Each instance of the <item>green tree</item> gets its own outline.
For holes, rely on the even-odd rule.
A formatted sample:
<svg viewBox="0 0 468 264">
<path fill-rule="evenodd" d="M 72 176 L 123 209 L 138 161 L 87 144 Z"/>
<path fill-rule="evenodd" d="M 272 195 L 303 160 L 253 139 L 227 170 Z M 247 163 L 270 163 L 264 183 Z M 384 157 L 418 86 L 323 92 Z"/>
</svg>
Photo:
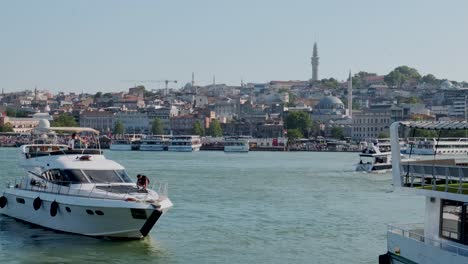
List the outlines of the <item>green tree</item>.
<svg viewBox="0 0 468 264">
<path fill-rule="evenodd" d="M 343 128 L 339 127 L 333 127 L 331 130 L 331 132 L 332 138 L 337 139 L 342 139 L 344 137 L 344 133 Z"/>
<path fill-rule="evenodd" d="M 15 108 L 9 108 L 9 106 L 6 110 L 6 115 L 10 117 L 28 117 L 28 113 L 26 111 L 14 109 Z"/>
<path fill-rule="evenodd" d="M 198 119 L 194 124 L 192 129 L 192 133 L 195 135 L 203 136 L 204 134 L 204 129 L 200 121 Z"/>
<path fill-rule="evenodd" d="M 56 127 L 77 127 L 78 125 L 74 117 L 68 113 L 63 113 L 59 115 L 52 121 L 51 126 Z"/>
<path fill-rule="evenodd" d="M 371 73 L 363 71 L 361 71 L 357 73 L 352 77 L 352 81 L 353 87 L 359 88 L 363 86 L 364 86 L 364 80 L 368 77 L 377 76 L 377 74 L 375 73 Z"/>
<path fill-rule="evenodd" d="M 125 132 L 125 128 L 123 122 L 121 120 L 117 120 L 116 124 L 115 122 L 114 130 L 114 134 L 124 134 Z"/>
<path fill-rule="evenodd" d="M 223 133 L 221 126 L 218 120 L 214 119 L 211 123 L 209 128 L 208 131 L 208 135 L 212 136 L 213 137 L 222 137 Z"/>
<path fill-rule="evenodd" d="M 289 112 L 286 119 L 286 128 L 289 132 L 290 129 L 298 129 L 303 135 L 305 134 L 309 135 L 309 130 L 312 126 L 312 122 L 308 113 L 303 111 L 295 111 L 293 112 Z"/>
<path fill-rule="evenodd" d="M 403 83 L 410 80 L 414 80 L 419 81 L 421 78 L 421 76 L 417 70 L 413 68 L 406 66 L 399 66 L 389 73 L 389 74 L 385 75 L 384 80 L 388 85 L 394 86 L 401 87 Z"/>
<path fill-rule="evenodd" d="M 94 95 L 94 99 L 100 98 L 104 95 L 103 94 L 102 92 L 98 92 Z"/>
<path fill-rule="evenodd" d="M 327 88 L 331 89 L 335 89 L 339 87 L 339 83 L 336 79 L 332 78 L 328 78 L 330 79 L 323 79 L 320 81 L 322 85 L 326 87 Z"/>
<path fill-rule="evenodd" d="M 14 132 L 14 130 L 11 124 L 9 123 L 5 123 L 4 125 L 0 125 L 0 132 Z"/>
<path fill-rule="evenodd" d="M 152 122 L 152 126 L 151 128 L 152 134 L 156 135 L 160 135 L 164 134 L 164 128 L 163 124 L 159 118 L 155 118 Z"/>
<path fill-rule="evenodd" d="M 435 85 L 439 85 L 440 84 L 440 80 L 436 78 L 433 74 L 428 74 L 426 75 L 421 78 L 421 82 L 424 83 Z"/>
<path fill-rule="evenodd" d="M 298 139 L 303 138 L 303 135 L 299 129 L 289 129 L 288 128 L 287 133 L 288 142 L 293 142 L 297 140 Z"/>
</svg>

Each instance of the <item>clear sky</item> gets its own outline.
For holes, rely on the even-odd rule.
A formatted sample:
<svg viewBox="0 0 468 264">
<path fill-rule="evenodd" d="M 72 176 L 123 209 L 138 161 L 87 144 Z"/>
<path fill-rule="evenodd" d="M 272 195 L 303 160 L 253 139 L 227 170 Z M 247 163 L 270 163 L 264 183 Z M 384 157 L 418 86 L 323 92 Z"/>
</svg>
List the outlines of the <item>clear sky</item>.
<svg viewBox="0 0 468 264">
<path fill-rule="evenodd" d="M 196 83 L 200 85 L 211 83 L 215 74 L 217 83 L 239 85 L 242 78 L 245 82 L 265 82 L 271 80 L 308 80 L 311 76 L 310 58 L 314 41 L 318 42 L 320 61 L 319 78 L 332 77 L 344 80 L 350 68 L 354 73 L 361 70 L 385 74 L 400 64 L 417 68 L 422 74 L 433 73 L 436 77 L 459 81 L 468 80 L 468 0 L 391 0 L 286 0 L 146 0 L 90 0 L 70 1 L 56 0 L 0 1 L 0 87 L 8 91 L 37 88 L 58 91 L 92 92 L 125 90 L 131 84 L 120 80 L 156 80 L 173 79 L 182 84 L 191 81 L 191 73 L 195 72 Z M 146 83 L 148 88 L 161 88 L 164 84 Z"/>
</svg>

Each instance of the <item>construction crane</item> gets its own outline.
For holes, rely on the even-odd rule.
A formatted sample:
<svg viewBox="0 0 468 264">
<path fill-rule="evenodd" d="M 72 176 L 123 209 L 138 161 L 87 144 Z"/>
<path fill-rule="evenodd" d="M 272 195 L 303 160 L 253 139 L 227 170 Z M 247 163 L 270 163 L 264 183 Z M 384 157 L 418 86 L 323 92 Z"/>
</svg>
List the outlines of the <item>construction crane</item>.
<svg viewBox="0 0 468 264">
<path fill-rule="evenodd" d="M 122 80 L 122 82 L 128 82 L 135 83 L 135 87 L 136 85 L 136 83 L 164 83 L 165 85 L 165 95 L 169 94 L 168 93 L 168 84 L 171 83 L 176 83 L 179 81 L 175 80 Z"/>
</svg>

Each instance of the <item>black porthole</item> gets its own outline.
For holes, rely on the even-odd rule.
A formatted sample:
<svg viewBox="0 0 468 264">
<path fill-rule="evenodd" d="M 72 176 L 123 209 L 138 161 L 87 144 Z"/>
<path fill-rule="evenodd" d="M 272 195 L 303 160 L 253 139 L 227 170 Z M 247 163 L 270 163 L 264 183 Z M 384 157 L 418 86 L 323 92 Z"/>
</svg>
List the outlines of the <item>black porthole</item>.
<svg viewBox="0 0 468 264">
<path fill-rule="evenodd" d="M 102 212 L 103 211 L 98 210 L 95 211 L 96 215 L 100 215 L 101 216 L 105 214 Z"/>
<path fill-rule="evenodd" d="M 72 210 L 68 207 L 65 207 L 66 211 L 70 213 L 71 211 Z"/>
<path fill-rule="evenodd" d="M 94 215 L 94 212 L 91 210 L 87 209 L 86 212 L 90 215 Z"/>
<path fill-rule="evenodd" d="M 16 198 L 16 200 L 18 203 L 25 204 L 25 200 L 22 198 Z"/>
</svg>

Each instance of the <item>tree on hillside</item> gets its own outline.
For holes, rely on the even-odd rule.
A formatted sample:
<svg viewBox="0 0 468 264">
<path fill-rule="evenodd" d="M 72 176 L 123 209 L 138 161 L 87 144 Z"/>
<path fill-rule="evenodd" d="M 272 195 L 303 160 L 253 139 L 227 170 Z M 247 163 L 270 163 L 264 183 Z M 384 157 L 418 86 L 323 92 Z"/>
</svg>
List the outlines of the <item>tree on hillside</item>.
<svg viewBox="0 0 468 264">
<path fill-rule="evenodd" d="M 103 94 L 102 92 L 98 92 L 94 95 L 94 99 L 100 98 L 104 95 Z"/>
<path fill-rule="evenodd" d="M 125 132 L 125 128 L 123 122 L 120 120 L 118 120 L 115 124 L 113 133 L 118 135 L 120 134 L 124 134 Z"/>
<path fill-rule="evenodd" d="M 392 86 L 401 87 L 404 82 L 415 79 L 413 80 L 419 81 L 421 78 L 421 76 L 417 70 L 413 68 L 406 66 L 399 66 L 389 73 L 389 74 L 385 75 L 384 80 L 388 85 Z"/>
<path fill-rule="evenodd" d="M 68 113 L 63 113 L 61 114 L 60 114 L 52 121 L 51 126 L 56 127 L 77 127 L 78 125 L 74 117 Z"/>
<path fill-rule="evenodd" d="M 218 120 L 214 119 L 211 123 L 209 128 L 208 131 L 208 135 L 214 137 L 222 137 L 223 133 L 221 126 Z"/>
<path fill-rule="evenodd" d="M 312 126 L 312 122 L 310 117 L 308 113 L 303 111 L 300 111 L 296 112 L 289 112 L 287 116 L 285 125 L 287 130 L 293 129 L 297 129 L 304 135 L 310 136 L 309 135 L 309 131 Z"/>
<path fill-rule="evenodd" d="M 192 129 L 192 133 L 195 135 L 202 136 L 204 135 L 204 129 L 200 121 L 198 119 L 194 124 Z"/>
<path fill-rule="evenodd" d="M 23 110 L 19 110 L 12 108 L 8 107 L 6 110 L 6 115 L 10 117 L 28 117 L 28 113 L 27 112 Z"/>
<path fill-rule="evenodd" d="M 376 76 L 378 75 L 375 73 L 371 73 L 363 71 L 361 71 L 353 75 L 352 77 L 352 81 L 353 87 L 359 88 L 363 86 L 364 84 L 364 80 L 369 77 Z"/>
<path fill-rule="evenodd" d="M 436 78 L 433 74 L 428 74 L 426 75 L 421 78 L 421 82 L 424 83 L 434 85 L 438 85 L 440 84 L 440 80 Z"/>
<path fill-rule="evenodd" d="M 330 79 L 323 79 L 320 81 L 322 85 L 329 89 L 335 89 L 339 87 L 339 83 L 336 79 L 332 78 L 328 78 Z"/>
<path fill-rule="evenodd" d="M 152 122 L 152 126 L 151 128 L 152 134 L 156 135 L 160 135 L 164 134 L 164 128 L 162 123 L 160 119 L 159 118 L 155 118 Z"/>
</svg>

